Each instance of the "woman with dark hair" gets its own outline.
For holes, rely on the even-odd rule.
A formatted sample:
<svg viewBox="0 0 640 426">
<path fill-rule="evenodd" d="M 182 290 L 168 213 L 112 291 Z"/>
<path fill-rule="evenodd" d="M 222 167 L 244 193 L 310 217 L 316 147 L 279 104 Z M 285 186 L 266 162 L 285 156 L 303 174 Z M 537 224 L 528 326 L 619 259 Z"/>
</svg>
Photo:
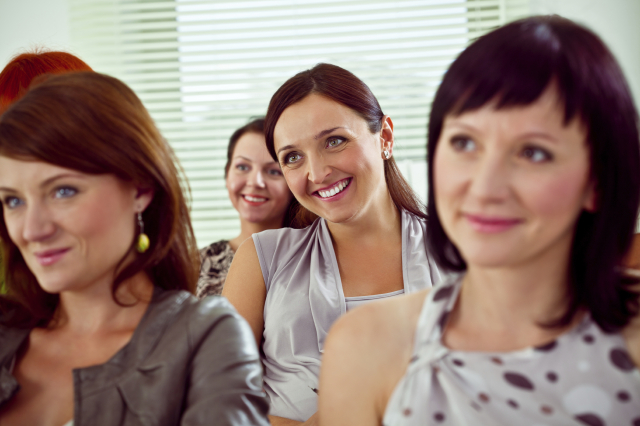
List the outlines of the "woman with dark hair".
<svg viewBox="0 0 640 426">
<path fill-rule="evenodd" d="M 528 18 L 504 26 L 476 40 L 453 62 L 435 96 L 430 117 L 428 143 L 430 232 L 427 239 L 440 267 L 453 273 L 448 281 L 434 289 L 365 308 L 337 323 L 329 336 L 321 378 L 320 409 L 322 425 L 421 425 L 425 424 L 480 425 L 548 424 L 561 425 L 640 425 L 640 323 L 637 284 L 640 277 L 621 266 L 634 232 L 640 198 L 640 152 L 637 113 L 622 72 L 609 50 L 593 32 L 558 16 Z"/>
<path fill-rule="evenodd" d="M 229 141 L 227 152 L 227 162 L 225 166 L 225 181 L 231 203 L 239 214 L 241 233 L 231 240 L 219 240 L 200 250 L 201 268 L 196 293 L 198 297 L 221 293 L 233 257 L 240 244 L 254 233 L 291 225 L 288 213 L 292 196 L 283 177 L 279 164 L 271 158 L 265 146 L 264 127 L 264 118 L 257 118 L 235 131 Z"/>
<path fill-rule="evenodd" d="M 370 89 L 352 73 L 334 65 L 320 64 L 289 79 L 272 97 L 266 117 L 265 128 L 267 147 L 273 159 L 278 161 L 286 180 L 298 204 L 295 220 L 305 229 L 281 229 L 255 234 L 239 248 L 229 273 L 223 293 L 250 323 L 257 342 L 262 346 L 265 388 L 271 403 L 270 418 L 273 425 L 316 424 L 318 376 L 326 334 L 335 320 L 347 311 L 364 303 L 426 288 L 439 279 L 439 274 L 426 249 L 426 215 L 419 200 L 400 174 L 393 158 L 393 122 L 382 111 Z"/>
<path fill-rule="evenodd" d="M 268 405 L 263 391 L 258 353 L 247 324 L 223 298 L 210 298 L 199 302 L 194 296 L 199 262 L 187 206 L 173 153 L 137 96 L 119 80 L 95 73 L 87 72 L 52 76 L 32 88 L 0 117 L 0 198 L 3 204 L 0 228 L 7 294 L 0 297 L 0 425 L 48 424 L 55 425 L 202 424 L 265 424 Z"/>
<path fill-rule="evenodd" d="M 35 51 L 17 55 L 6 65 L 0 74 L 0 114 L 6 110 L 10 104 L 21 98 L 26 92 L 34 78 L 44 74 L 57 74 L 76 71 L 93 71 L 84 61 L 69 53 L 57 51 Z"/>
</svg>

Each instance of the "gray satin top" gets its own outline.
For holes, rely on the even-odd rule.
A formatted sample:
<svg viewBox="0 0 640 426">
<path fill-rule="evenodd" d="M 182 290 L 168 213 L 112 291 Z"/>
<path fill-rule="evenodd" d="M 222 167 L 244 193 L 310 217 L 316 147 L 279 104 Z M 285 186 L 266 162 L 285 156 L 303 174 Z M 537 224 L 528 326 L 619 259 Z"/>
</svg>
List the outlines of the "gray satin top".
<svg viewBox="0 0 640 426">
<path fill-rule="evenodd" d="M 267 291 L 264 309 L 263 355 L 262 360 L 265 368 L 264 387 L 271 401 L 270 414 L 304 422 L 317 411 L 317 391 L 321 357 L 326 336 L 332 324 L 346 312 L 346 304 L 331 236 L 324 219 L 320 218 L 304 230 L 285 228 L 261 232 L 253 236 Z M 431 286 L 440 281 L 440 275 L 435 263 L 426 252 L 426 222 L 404 210 L 401 215 L 402 243 L 402 262 L 404 293 L 411 293 Z"/>
</svg>

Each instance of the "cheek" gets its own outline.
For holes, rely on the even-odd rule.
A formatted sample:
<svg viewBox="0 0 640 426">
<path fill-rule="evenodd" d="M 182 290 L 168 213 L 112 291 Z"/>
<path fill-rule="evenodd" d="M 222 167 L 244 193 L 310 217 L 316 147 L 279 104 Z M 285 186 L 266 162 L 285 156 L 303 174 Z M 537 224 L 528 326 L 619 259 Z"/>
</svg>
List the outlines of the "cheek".
<svg viewBox="0 0 640 426">
<path fill-rule="evenodd" d="M 235 176 L 232 174 L 228 174 L 226 181 L 226 186 L 230 195 L 235 195 L 245 186 L 246 180 L 243 176 Z"/>
<path fill-rule="evenodd" d="M 274 180 L 270 185 L 269 190 L 273 197 L 284 204 L 288 204 L 290 200 L 292 195 L 286 181 L 283 177 L 282 179 Z"/>
<path fill-rule="evenodd" d="M 284 182 L 283 183 L 285 188 L 289 188 L 293 195 L 299 197 L 305 194 L 306 190 L 306 180 L 301 170 L 295 169 L 283 169 Z"/>
<path fill-rule="evenodd" d="M 456 194 L 462 192 L 469 179 L 468 173 L 469 167 L 461 167 L 461 165 L 451 159 L 448 152 L 439 149 L 439 146 L 436 150 L 433 165 L 433 173 L 434 195 L 437 209 L 446 208 Z"/>
<path fill-rule="evenodd" d="M 541 177 L 537 179 L 527 179 L 527 182 L 520 185 L 521 189 L 522 198 L 528 205 L 530 209 L 544 216 L 556 216 L 560 217 L 569 215 L 572 217 L 578 215 L 582 209 L 582 205 L 586 194 L 588 180 L 586 170 L 566 169 L 551 176 Z"/>
</svg>

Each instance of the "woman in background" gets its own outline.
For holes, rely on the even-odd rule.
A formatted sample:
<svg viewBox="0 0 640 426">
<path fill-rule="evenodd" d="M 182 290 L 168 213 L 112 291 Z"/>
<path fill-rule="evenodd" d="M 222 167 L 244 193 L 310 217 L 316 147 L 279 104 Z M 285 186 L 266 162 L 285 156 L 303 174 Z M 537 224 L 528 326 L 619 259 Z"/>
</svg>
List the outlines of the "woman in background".
<svg viewBox="0 0 640 426">
<path fill-rule="evenodd" d="M 0 197 L 3 206 L 0 227 L 7 293 L 0 298 L 0 425 L 130 425 L 134 424 L 183 425 L 266 425 L 267 400 L 263 392 L 259 356 L 249 328 L 229 304 L 221 297 L 200 302 L 193 296 L 200 263 L 173 152 L 158 131 L 142 103 L 128 87 L 114 78 L 88 72 L 52 76 L 32 88 L 0 117 Z"/>
<path fill-rule="evenodd" d="M 566 19 L 554 16 L 529 18 L 506 25 L 476 40 L 456 59 L 447 72 L 432 104 L 428 139 L 430 247 L 440 266 L 453 273 L 449 281 L 437 288 L 364 308 L 338 322 L 329 335 L 320 384 L 320 420 L 325 426 L 404 425 L 636 425 L 640 424 L 640 329 L 638 277 L 621 266 L 633 237 L 640 200 L 640 154 L 637 112 L 621 69 L 602 41 L 590 31 Z"/>
<path fill-rule="evenodd" d="M 266 117 L 265 130 L 267 146 L 273 159 L 278 161 L 288 185 L 300 206 L 295 218 L 305 229 L 284 228 L 255 234 L 238 248 L 223 293 L 251 325 L 257 343 L 261 345 L 265 370 L 265 389 L 271 401 L 270 419 L 273 425 L 316 424 L 318 377 L 326 334 L 335 320 L 349 310 L 371 301 L 413 292 L 430 286 L 439 280 L 439 273 L 426 249 L 427 220 L 422 204 L 399 172 L 393 158 L 393 122 L 383 112 L 371 90 L 352 73 L 334 65 L 320 64 L 289 79 L 272 97 Z"/>
<path fill-rule="evenodd" d="M 20 54 L 11 60 L 0 73 L 0 114 L 6 110 L 10 104 L 21 98 L 27 90 L 32 81 L 37 77 L 44 74 L 57 74 L 75 71 L 93 71 L 85 62 L 73 55 L 66 52 L 54 51 L 37 51 Z"/>
<path fill-rule="evenodd" d="M 227 162 L 225 166 L 225 180 L 230 199 L 240 218 L 241 234 L 230 240 L 217 241 L 200 250 L 201 268 L 196 293 L 199 298 L 209 295 L 221 293 L 233 257 L 240 244 L 254 233 L 291 225 L 287 215 L 292 197 L 278 163 L 271 158 L 265 144 L 263 118 L 257 118 L 235 131 L 230 139 L 227 151 Z"/>
</svg>

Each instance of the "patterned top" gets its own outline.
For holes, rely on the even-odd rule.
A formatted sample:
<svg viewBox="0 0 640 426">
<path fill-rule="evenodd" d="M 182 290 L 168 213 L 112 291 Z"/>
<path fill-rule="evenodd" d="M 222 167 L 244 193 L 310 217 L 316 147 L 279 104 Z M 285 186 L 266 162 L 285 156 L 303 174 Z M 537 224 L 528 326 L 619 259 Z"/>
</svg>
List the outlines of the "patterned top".
<svg viewBox="0 0 640 426">
<path fill-rule="evenodd" d="M 200 274 L 197 285 L 196 295 L 199 299 L 210 295 L 217 295 L 221 294 L 231 263 L 235 253 L 229 244 L 228 240 L 220 240 L 200 250 L 201 264 Z"/>
<path fill-rule="evenodd" d="M 383 422 L 383 426 L 461 425 L 488 426 L 509 425 L 640 426 L 640 372 L 629 356 L 623 337 L 619 333 L 605 334 L 588 315 L 576 326 L 556 339 L 544 345 L 506 353 L 470 352 L 450 350 L 442 344 L 441 339 L 448 315 L 456 301 L 461 284 L 461 275 L 452 278 L 427 295 L 417 325 L 413 357 L 405 374 L 394 391 L 387 406 Z"/>
</svg>

